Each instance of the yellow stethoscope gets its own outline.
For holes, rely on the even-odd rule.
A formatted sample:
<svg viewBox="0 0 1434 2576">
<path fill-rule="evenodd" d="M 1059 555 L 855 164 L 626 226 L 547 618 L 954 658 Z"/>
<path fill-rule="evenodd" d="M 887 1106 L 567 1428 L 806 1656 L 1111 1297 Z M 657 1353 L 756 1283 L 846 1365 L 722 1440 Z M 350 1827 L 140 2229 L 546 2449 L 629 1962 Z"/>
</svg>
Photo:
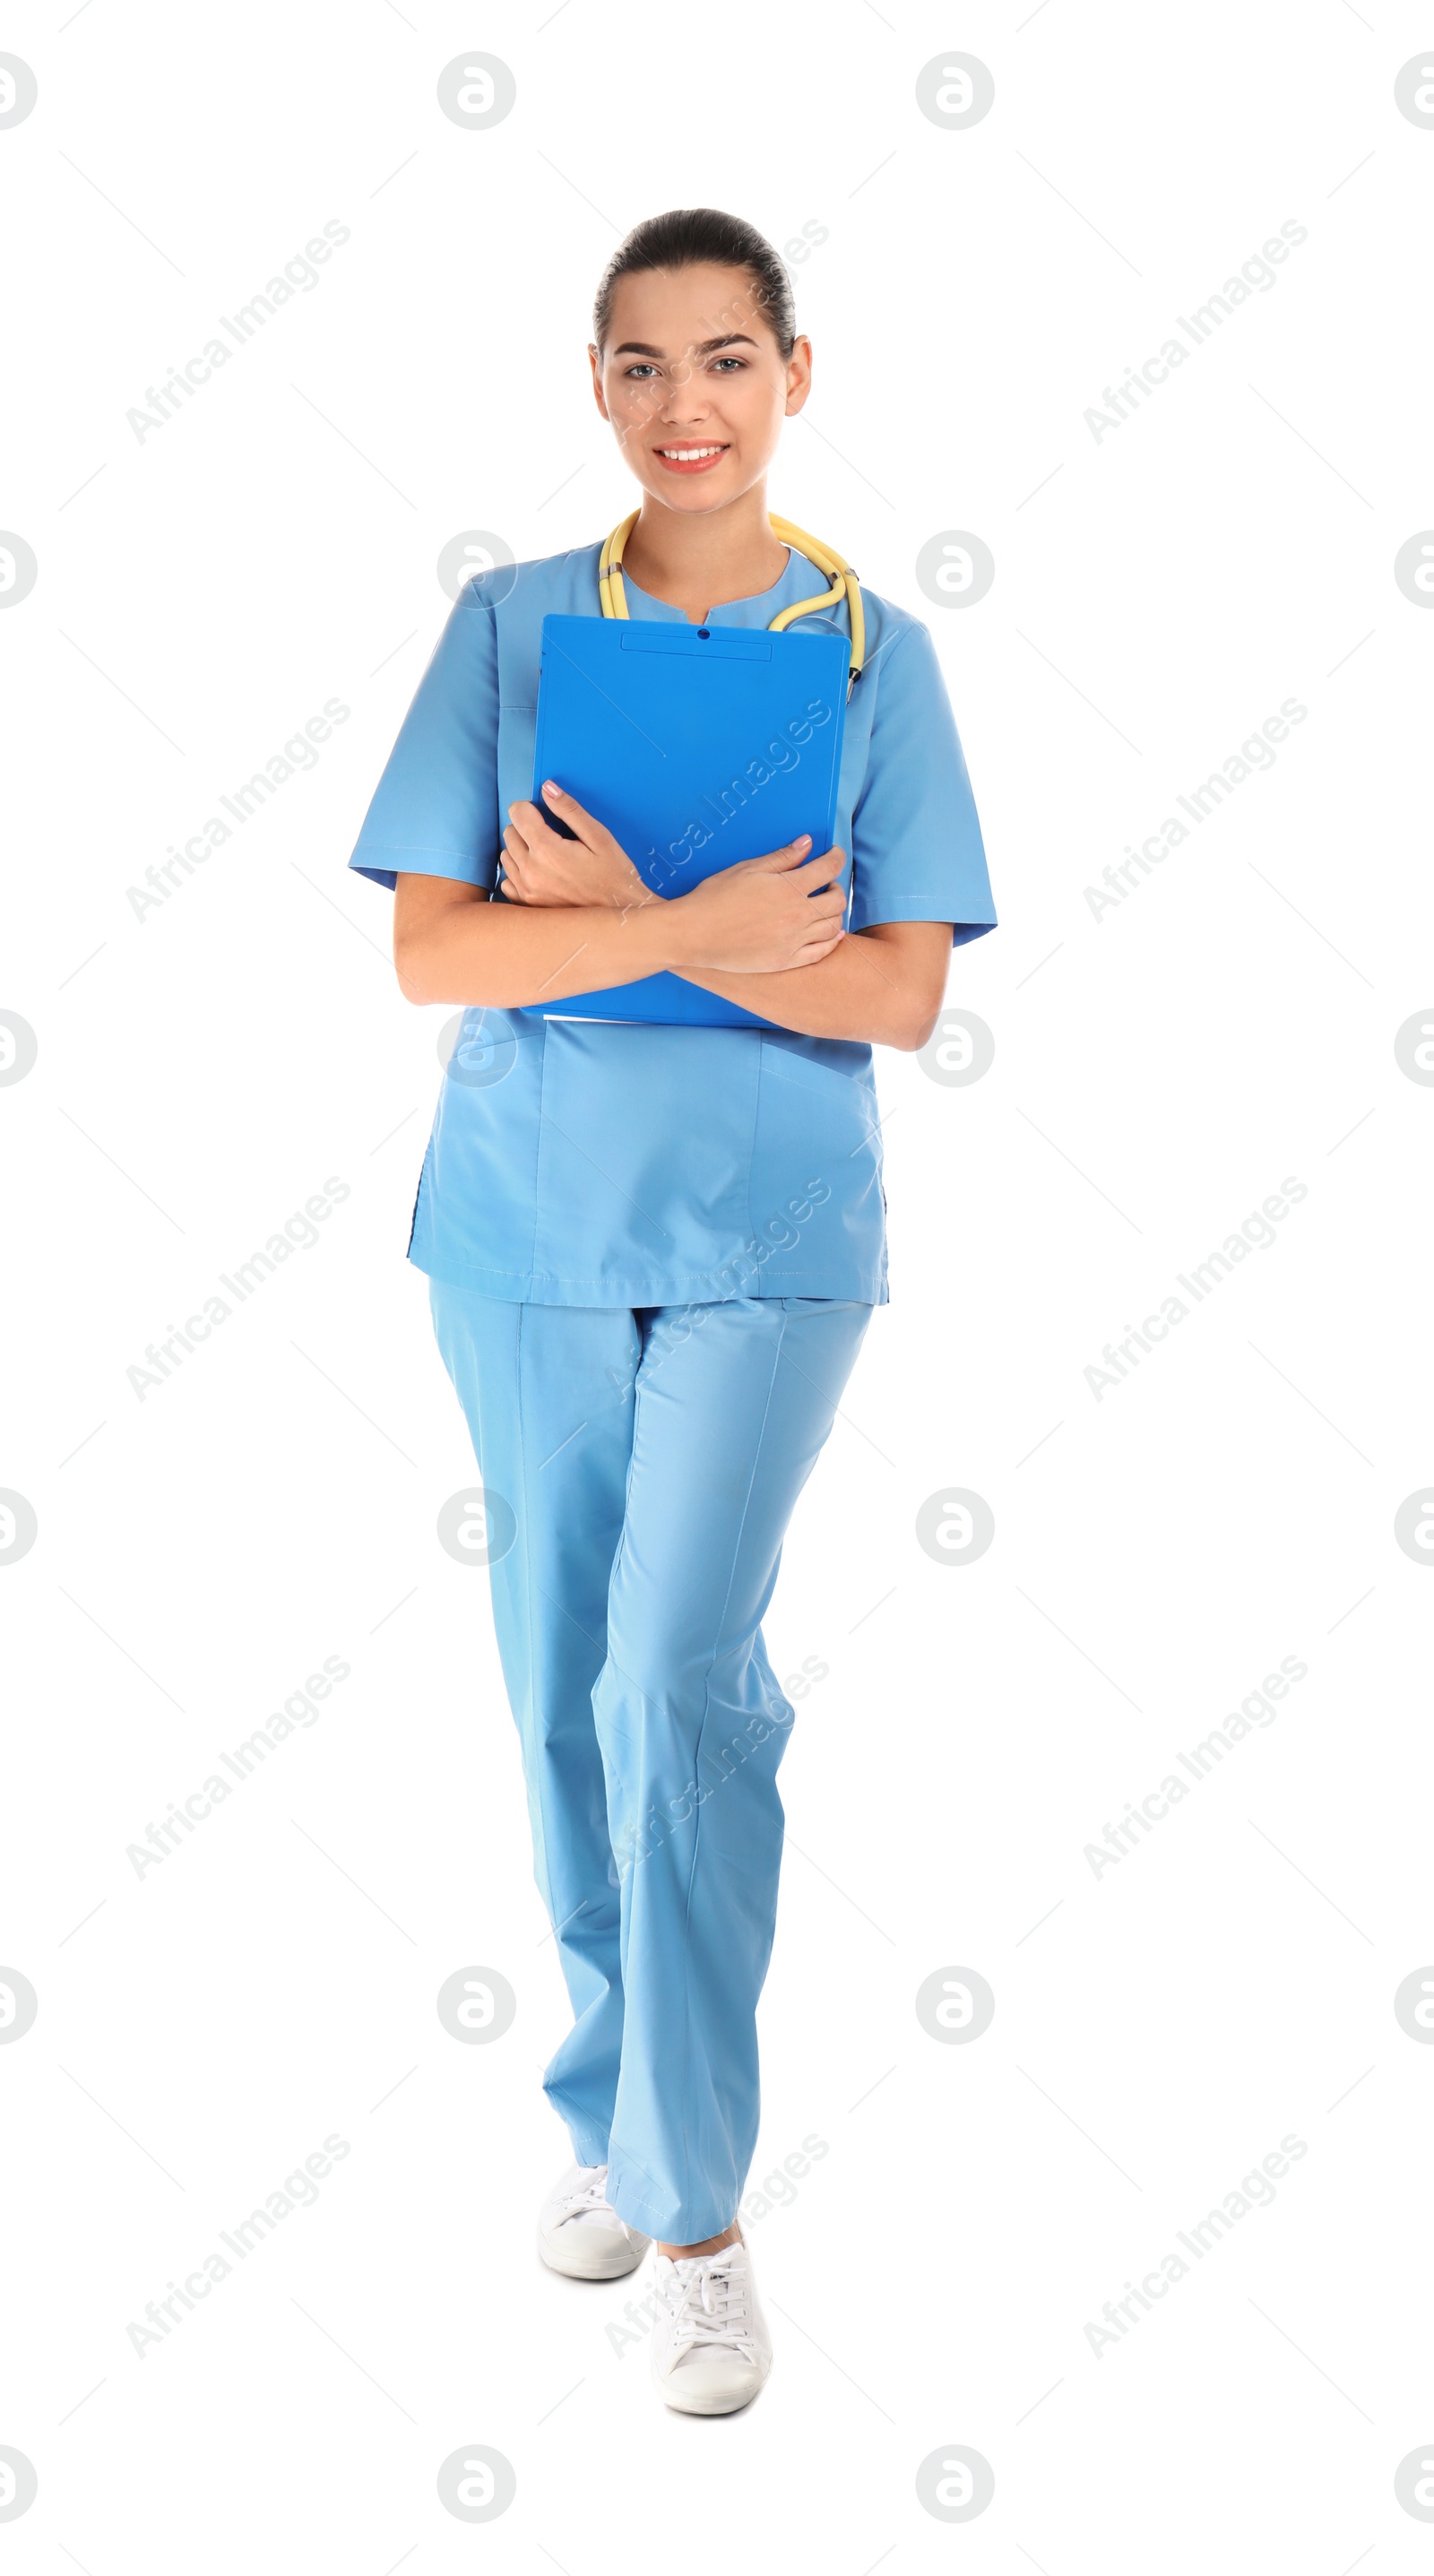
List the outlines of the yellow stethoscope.
<svg viewBox="0 0 1434 2576">
<path fill-rule="evenodd" d="M 837 605 L 846 597 L 851 635 L 848 697 L 861 673 L 865 656 L 864 616 L 858 578 L 842 556 L 786 520 L 770 514 L 770 524 L 774 537 L 814 563 L 834 583 L 830 591 L 790 604 L 769 622 L 769 631 L 781 631 L 805 615 Z M 640 514 L 636 510 L 611 531 L 604 544 L 598 570 L 601 611 L 604 618 L 629 618 L 622 570 L 622 553 Z"/>
</svg>

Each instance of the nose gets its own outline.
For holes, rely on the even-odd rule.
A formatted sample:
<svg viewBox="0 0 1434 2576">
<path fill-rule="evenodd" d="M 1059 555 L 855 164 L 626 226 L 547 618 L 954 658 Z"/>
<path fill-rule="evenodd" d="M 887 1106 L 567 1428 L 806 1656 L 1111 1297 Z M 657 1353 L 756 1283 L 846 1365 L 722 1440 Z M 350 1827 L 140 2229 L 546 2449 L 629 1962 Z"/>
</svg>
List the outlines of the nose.
<svg viewBox="0 0 1434 2576">
<path fill-rule="evenodd" d="M 695 425 L 706 419 L 709 408 L 701 378 L 688 362 L 680 362 L 670 379 L 659 413 L 662 423 L 672 427 Z"/>
</svg>

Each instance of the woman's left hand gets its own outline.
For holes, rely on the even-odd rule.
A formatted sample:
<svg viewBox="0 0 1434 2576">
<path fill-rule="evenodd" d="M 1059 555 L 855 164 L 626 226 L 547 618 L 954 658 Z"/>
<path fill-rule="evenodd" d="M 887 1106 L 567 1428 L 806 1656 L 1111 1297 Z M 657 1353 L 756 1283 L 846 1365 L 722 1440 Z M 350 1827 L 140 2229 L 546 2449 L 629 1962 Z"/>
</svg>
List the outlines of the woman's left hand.
<svg viewBox="0 0 1434 2576">
<path fill-rule="evenodd" d="M 510 823 L 504 833 L 504 897 L 511 902 L 540 906 L 609 906 L 622 912 L 658 899 L 609 831 L 552 781 L 546 781 L 541 792 L 555 814 L 578 836 L 572 841 L 553 831 L 536 804 L 524 799 L 510 805 Z"/>
</svg>

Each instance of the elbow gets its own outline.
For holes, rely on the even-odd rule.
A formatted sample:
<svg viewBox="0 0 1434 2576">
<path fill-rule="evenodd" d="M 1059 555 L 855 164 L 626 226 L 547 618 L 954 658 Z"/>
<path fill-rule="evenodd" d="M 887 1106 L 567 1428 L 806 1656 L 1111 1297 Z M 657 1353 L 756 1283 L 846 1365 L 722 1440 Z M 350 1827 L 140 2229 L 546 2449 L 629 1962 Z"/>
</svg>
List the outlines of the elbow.
<svg viewBox="0 0 1434 2576">
<path fill-rule="evenodd" d="M 404 999 L 415 1006 L 426 1006 L 456 998 L 450 989 L 453 981 L 451 958 L 446 958 L 444 943 L 425 928 L 401 932 L 396 927 L 394 941 L 394 964 L 397 983 Z"/>
<path fill-rule="evenodd" d="M 394 970 L 404 1002 L 453 1002 L 453 956 L 437 922 L 406 922 L 397 919 L 394 923 Z"/>
<path fill-rule="evenodd" d="M 524 1006 L 501 982 L 479 974 L 455 974 L 453 961 L 436 941 L 395 942 L 395 974 L 403 999 L 418 1007 L 440 1004 L 493 1009 L 510 1009 Z"/>
<path fill-rule="evenodd" d="M 432 988 L 432 960 L 426 952 L 426 943 L 412 938 L 401 939 L 396 936 L 394 946 L 394 965 L 399 989 L 405 1000 L 416 1005 L 424 1005 L 441 998 Z"/>
<path fill-rule="evenodd" d="M 863 1015 L 860 1025 L 844 1029 L 838 1033 L 866 1043 L 904 1053 L 917 1053 L 933 1032 L 938 1014 L 923 1014 L 919 1017 L 909 1009 L 897 1006 L 884 1011 L 881 1015 Z"/>
<path fill-rule="evenodd" d="M 500 961 L 492 956 L 476 910 L 474 890 L 465 886 L 441 901 L 402 899 L 394 911 L 393 954 L 396 979 L 403 998 L 417 1007 L 447 1003 L 500 1005 L 505 996 L 484 988 L 501 978 L 497 972 Z"/>
<path fill-rule="evenodd" d="M 898 1051 L 916 1054 L 926 1045 L 934 1033 L 940 1017 L 942 1002 L 940 997 L 928 1006 L 925 1001 L 904 1008 L 886 1042 Z"/>
</svg>

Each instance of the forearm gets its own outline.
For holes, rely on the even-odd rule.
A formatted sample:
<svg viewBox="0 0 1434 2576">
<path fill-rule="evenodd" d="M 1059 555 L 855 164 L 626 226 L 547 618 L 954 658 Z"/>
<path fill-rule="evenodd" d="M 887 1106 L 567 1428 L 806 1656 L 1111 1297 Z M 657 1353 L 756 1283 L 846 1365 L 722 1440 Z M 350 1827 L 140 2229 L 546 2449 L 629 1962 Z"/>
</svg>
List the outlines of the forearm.
<svg viewBox="0 0 1434 2576">
<path fill-rule="evenodd" d="M 785 972 L 730 974 L 685 967 L 677 969 L 685 979 L 795 1033 L 888 1045 L 908 1052 L 919 1048 L 930 1035 L 939 1012 L 941 993 L 913 987 L 911 976 L 877 937 L 850 933 L 820 962 Z"/>
<path fill-rule="evenodd" d="M 395 912 L 395 960 L 400 988 L 410 1001 L 521 1009 L 618 987 L 668 971 L 798 1033 L 917 1049 L 929 1038 L 940 1008 L 950 961 L 949 924 L 885 923 L 844 937 L 821 896 L 805 892 L 794 851 L 732 868 L 685 896 L 663 900 L 641 888 L 635 901 L 628 894 L 635 875 L 624 857 L 603 903 L 575 903 L 564 896 L 567 843 L 546 864 L 559 890 L 555 899 L 491 900 L 472 885 L 410 873 L 399 876 Z M 542 853 L 522 860 L 528 878 L 542 882 Z M 809 964 L 778 963 L 807 953 Z"/>
<path fill-rule="evenodd" d="M 401 990 L 410 1001 L 519 1008 L 603 990 L 674 966 L 676 947 L 668 906 L 655 900 L 624 910 L 572 906 L 538 907 L 495 901 L 465 901 L 395 929 L 395 962 Z"/>
</svg>

